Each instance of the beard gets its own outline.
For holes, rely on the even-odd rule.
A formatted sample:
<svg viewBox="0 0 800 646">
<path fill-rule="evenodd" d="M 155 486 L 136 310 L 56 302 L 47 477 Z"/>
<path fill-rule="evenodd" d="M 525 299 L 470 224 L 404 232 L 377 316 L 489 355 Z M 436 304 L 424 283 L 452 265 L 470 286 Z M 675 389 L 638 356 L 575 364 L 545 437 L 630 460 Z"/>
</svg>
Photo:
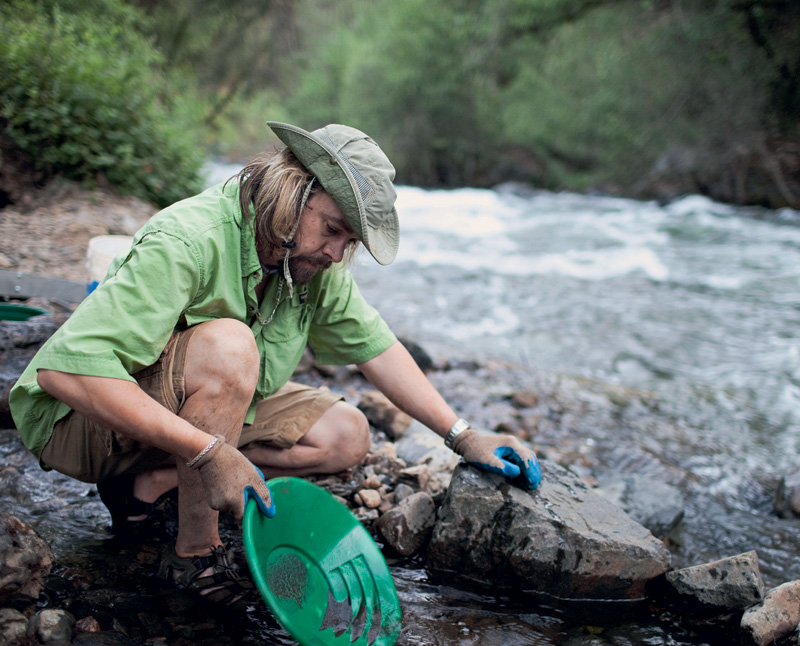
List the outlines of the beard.
<svg viewBox="0 0 800 646">
<path fill-rule="evenodd" d="M 301 256 L 290 257 L 289 262 L 289 271 L 294 283 L 300 285 L 304 284 L 311 280 L 319 271 L 327 269 L 333 263 L 330 259 L 324 256 L 301 255 Z"/>
</svg>

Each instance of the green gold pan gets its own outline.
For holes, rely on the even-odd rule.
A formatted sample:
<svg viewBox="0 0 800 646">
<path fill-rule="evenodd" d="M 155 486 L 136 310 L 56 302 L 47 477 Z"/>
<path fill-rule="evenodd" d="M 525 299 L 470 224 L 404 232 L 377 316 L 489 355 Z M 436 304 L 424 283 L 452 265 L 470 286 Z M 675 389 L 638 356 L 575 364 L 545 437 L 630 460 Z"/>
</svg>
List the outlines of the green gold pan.
<svg viewBox="0 0 800 646">
<path fill-rule="evenodd" d="M 395 643 L 401 626 L 401 611 L 394 583 L 382 554 L 367 531 L 349 510 L 324 489 L 299 478 L 282 477 L 267 481 L 277 512 L 275 518 L 267 518 L 260 513 L 254 500 L 248 501 L 243 522 L 243 538 L 248 565 L 261 596 L 280 623 L 302 646 L 390 646 Z"/>
</svg>

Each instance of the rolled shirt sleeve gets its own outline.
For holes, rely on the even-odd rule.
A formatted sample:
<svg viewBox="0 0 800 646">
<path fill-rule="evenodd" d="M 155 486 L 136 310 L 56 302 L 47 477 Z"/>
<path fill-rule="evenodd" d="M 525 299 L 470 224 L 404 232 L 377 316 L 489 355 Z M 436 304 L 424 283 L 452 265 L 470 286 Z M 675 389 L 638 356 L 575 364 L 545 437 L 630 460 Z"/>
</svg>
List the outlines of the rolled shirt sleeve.
<svg viewBox="0 0 800 646">
<path fill-rule="evenodd" d="M 9 398 L 13 416 L 27 447 L 38 457 L 49 438 L 49 431 L 55 423 L 70 411 L 69 407 L 48 395 L 39 387 L 36 376 L 39 369 L 49 369 L 75 374 L 99 376 L 134 381 L 131 375 L 154 363 L 160 355 L 188 303 L 192 301 L 200 283 L 197 256 L 185 242 L 168 234 L 156 232 L 146 235 L 136 242 L 128 254 L 115 259 L 105 279 L 43 346 L 12 389 Z"/>
<path fill-rule="evenodd" d="M 134 246 L 118 267 L 112 268 L 104 281 L 86 300 L 54 336 L 54 343 L 47 345 L 39 355 L 36 367 L 73 373 L 132 380 L 132 374 L 155 363 L 185 310 L 194 299 L 200 285 L 201 275 L 198 260 L 188 244 L 165 233 L 158 232 L 147 235 Z"/>
</svg>

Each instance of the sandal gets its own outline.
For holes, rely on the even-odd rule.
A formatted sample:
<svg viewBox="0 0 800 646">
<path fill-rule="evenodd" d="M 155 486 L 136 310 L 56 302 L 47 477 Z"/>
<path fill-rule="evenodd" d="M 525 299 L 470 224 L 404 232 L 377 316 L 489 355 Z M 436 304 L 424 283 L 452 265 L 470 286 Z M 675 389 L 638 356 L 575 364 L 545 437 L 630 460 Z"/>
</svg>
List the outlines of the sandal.
<svg viewBox="0 0 800 646">
<path fill-rule="evenodd" d="M 146 528 L 151 530 L 160 509 L 161 504 L 170 493 L 165 494 L 153 503 L 148 503 L 133 497 L 133 488 L 136 475 L 131 473 L 127 473 L 118 476 L 112 477 L 97 483 L 97 489 L 101 500 L 109 510 L 112 520 L 112 533 L 129 535 L 132 531 Z M 130 517 L 145 516 L 140 520 L 129 520 Z"/>
<path fill-rule="evenodd" d="M 239 574 L 237 566 L 234 562 L 234 552 L 230 545 L 212 547 L 210 556 L 179 558 L 174 549 L 174 544 L 170 544 L 163 557 L 159 568 L 158 577 L 172 581 L 180 588 L 197 591 L 203 599 L 225 606 L 244 609 L 256 602 L 256 589 L 252 582 Z M 211 573 L 205 574 L 210 569 Z"/>
</svg>

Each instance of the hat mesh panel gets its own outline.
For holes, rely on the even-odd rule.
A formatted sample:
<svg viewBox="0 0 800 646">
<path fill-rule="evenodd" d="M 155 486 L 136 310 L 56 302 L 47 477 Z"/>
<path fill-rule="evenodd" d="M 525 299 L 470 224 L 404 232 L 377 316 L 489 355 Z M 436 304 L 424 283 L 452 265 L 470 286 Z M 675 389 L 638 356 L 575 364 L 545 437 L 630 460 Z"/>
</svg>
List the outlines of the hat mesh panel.
<svg viewBox="0 0 800 646">
<path fill-rule="evenodd" d="M 348 169 L 356 181 L 357 186 L 363 202 L 366 208 L 372 197 L 373 191 L 372 187 L 345 155 L 340 151 L 336 151 L 336 156 Z M 326 132 L 322 132 L 319 136 L 330 148 L 335 150 L 336 146 Z"/>
</svg>

